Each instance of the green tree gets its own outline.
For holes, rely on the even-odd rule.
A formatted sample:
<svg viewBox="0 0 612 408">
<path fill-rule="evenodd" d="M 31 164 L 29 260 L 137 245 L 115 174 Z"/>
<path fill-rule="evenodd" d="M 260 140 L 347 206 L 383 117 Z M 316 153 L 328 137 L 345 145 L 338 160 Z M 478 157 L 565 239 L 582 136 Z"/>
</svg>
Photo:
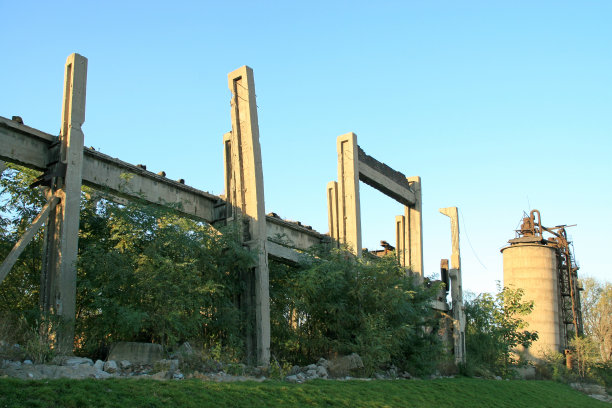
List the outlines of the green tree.
<svg viewBox="0 0 612 408">
<path fill-rule="evenodd" d="M 494 295 L 484 293 L 465 301 L 466 325 L 466 347 L 468 362 L 471 367 L 483 367 L 498 375 L 508 376 L 510 368 L 518 362 L 514 352 L 518 346 L 529 347 L 533 341 L 538 340 L 537 332 L 526 331 L 527 324 L 522 318 L 533 311 L 533 302 L 522 301 L 523 290 L 504 287 Z"/>
<path fill-rule="evenodd" d="M 592 338 L 593 342 L 598 345 L 599 353 L 599 360 L 604 363 L 612 361 L 612 284 L 608 282 L 602 283 L 592 278 L 581 279 L 581 284 L 584 289 L 581 294 L 582 315 L 585 335 Z"/>
<path fill-rule="evenodd" d="M 392 364 L 416 372 L 431 371 L 438 359 L 440 344 L 436 331 L 431 329 L 437 325 L 430 302 L 438 288 L 422 286 L 400 266 L 394 256 L 371 259 L 367 257 L 357 258 L 343 250 L 327 250 L 322 248 L 314 252 L 296 267 L 273 263 L 271 267 L 272 351 L 277 357 L 299 364 L 311 363 L 319 358 L 356 352 L 362 357 L 367 372 Z"/>
</svg>

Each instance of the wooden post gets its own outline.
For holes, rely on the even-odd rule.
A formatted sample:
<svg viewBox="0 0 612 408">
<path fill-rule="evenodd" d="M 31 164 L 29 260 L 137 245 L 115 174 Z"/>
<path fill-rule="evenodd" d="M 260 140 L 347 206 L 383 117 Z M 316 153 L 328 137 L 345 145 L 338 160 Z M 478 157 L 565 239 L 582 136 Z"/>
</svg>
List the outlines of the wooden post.
<svg viewBox="0 0 612 408">
<path fill-rule="evenodd" d="M 60 352 L 71 353 L 73 348 L 76 293 L 76 267 L 78 248 L 79 221 L 84 137 L 81 127 L 85 120 L 86 87 L 87 73 L 87 59 L 78 54 L 72 54 L 67 59 L 65 73 L 59 160 L 65 167 L 66 171 L 64 177 L 57 177 L 51 190 L 62 199 L 51 213 L 45 233 L 43 268 L 41 276 L 41 306 L 43 311 L 51 313 L 60 317 L 62 324 L 57 334 L 57 345 Z"/>
</svg>

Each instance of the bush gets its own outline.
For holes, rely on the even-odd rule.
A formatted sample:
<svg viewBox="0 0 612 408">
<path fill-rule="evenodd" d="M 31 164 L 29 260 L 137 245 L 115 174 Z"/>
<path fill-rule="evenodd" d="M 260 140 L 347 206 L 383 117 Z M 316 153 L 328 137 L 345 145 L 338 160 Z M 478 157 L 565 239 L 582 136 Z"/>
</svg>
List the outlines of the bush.
<svg viewBox="0 0 612 408">
<path fill-rule="evenodd" d="M 521 317 L 531 313 L 533 306 L 533 302 L 522 302 L 523 289 L 504 288 L 495 295 L 485 293 L 465 302 L 466 324 L 466 354 L 469 365 L 485 369 L 504 377 L 510 376 L 512 367 L 517 365 L 519 361 L 514 351 L 518 346 L 529 347 L 533 341 L 537 340 L 537 333 L 524 330 L 528 324 Z M 466 372 L 473 372 L 474 368 L 468 368 Z"/>
<path fill-rule="evenodd" d="M 372 259 L 355 257 L 346 251 L 317 248 L 299 265 L 294 267 L 272 262 L 270 266 L 272 335 L 273 353 L 279 359 L 302 365 L 312 363 L 320 358 L 357 353 L 362 357 L 367 375 L 380 367 L 393 364 L 403 369 L 408 369 L 415 373 L 430 371 L 436 363 L 440 344 L 436 330 L 431 328 L 437 325 L 430 302 L 438 288 L 428 288 L 420 284 L 401 267 L 394 256 Z"/>
</svg>

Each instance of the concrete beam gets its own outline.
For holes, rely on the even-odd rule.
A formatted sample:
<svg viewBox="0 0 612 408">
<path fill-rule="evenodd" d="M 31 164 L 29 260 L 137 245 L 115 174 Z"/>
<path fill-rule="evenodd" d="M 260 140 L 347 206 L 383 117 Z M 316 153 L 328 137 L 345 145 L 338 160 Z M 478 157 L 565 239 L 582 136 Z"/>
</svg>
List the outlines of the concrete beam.
<svg viewBox="0 0 612 408">
<path fill-rule="evenodd" d="M 406 177 L 401 173 L 380 162 L 374 158 L 367 155 L 359 146 L 358 150 L 359 160 L 358 170 L 359 168 L 359 179 L 369 185 L 406 206 L 413 206 L 416 202 L 416 198 L 415 194 L 411 189 Z"/>
<path fill-rule="evenodd" d="M 101 191 L 130 200 L 137 200 L 152 204 L 167 206 L 191 218 L 212 222 L 218 219 L 213 208 L 224 201 L 219 197 L 159 175 L 89 148 L 83 148 L 83 184 Z M 59 138 L 33 128 L 21 124 L 0 116 L 0 156 L 4 160 L 37 170 L 44 171 L 49 161 L 50 153 L 50 146 L 59 142 Z M 288 237 L 291 241 L 291 246 L 304 250 L 327 239 L 325 235 L 278 218 L 267 216 L 269 224 L 268 236 L 272 239 L 280 235 Z"/>
<path fill-rule="evenodd" d="M 40 213 L 35 218 L 27 229 L 14 246 L 10 253 L 7 256 L 0 267 L 0 284 L 1 284 L 10 271 L 21 254 L 41 227 L 47 220 L 49 213 L 53 210 L 60 199 L 56 196 L 52 196 L 50 200 L 44 205 Z"/>
<path fill-rule="evenodd" d="M 168 206 L 185 215 L 210 222 L 215 221 L 214 206 L 220 201 L 219 197 L 158 175 L 134 165 L 88 148 L 84 148 L 82 178 L 84 185 L 132 200 L 138 200 L 153 204 Z M 0 116 L 0 159 L 40 171 L 44 171 L 54 155 L 52 146 L 59 143 L 59 138 Z"/>
</svg>

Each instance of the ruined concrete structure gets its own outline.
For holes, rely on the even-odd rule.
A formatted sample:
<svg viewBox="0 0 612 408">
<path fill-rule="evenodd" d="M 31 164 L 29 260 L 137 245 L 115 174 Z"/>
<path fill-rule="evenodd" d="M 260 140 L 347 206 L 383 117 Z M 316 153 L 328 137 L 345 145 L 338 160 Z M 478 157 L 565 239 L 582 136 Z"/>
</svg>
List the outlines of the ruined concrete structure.
<svg viewBox="0 0 612 408">
<path fill-rule="evenodd" d="M 338 137 L 338 182 L 329 182 L 327 190 L 328 204 L 329 236 L 297 223 L 282 220 L 274 213 L 265 214 L 264 186 L 253 71 L 245 65 L 228 75 L 228 84 L 231 91 L 231 131 L 223 135 L 225 195 L 216 196 L 183 184 L 184 180 L 174 181 L 167 179 L 164 173 L 154 174 L 141 165 L 133 165 L 85 147 L 81 127 L 85 120 L 87 59 L 74 53 L 67 59 L 62 114 L 62 127 L 59 137 L 23 125 L 23 121 L 0 118 L 0 159 L 44 172 L 36 183 L 45 188 L 48 202 L 0 267 L 0 284 L 22 251 L 42 225 L 46 223 L 43 268 L 41 275 L 41 307 L 46 311 L 59 315 L 68 323 L 58 335 L 58 344 L 71 351 L 74 334 L 76 266 L 81 185 L 103 190 L 117 200 L 135 200 L 169 207 L 185 216 L 204 221 L 214 226 L 229 224 L 237 227 L 243 244 L 256 253 L 256 265 L 242 277 L 246 288 L 240 299 L 240 306 L 252 323 L 246 334 L 247 354 L 253 363 L 268 365 L 270 357 L 270 311 L 268 257 L 288 262 L 299 261 L 300 252 L 324 241 L 347 245 L 357 255 L 361 254 L 361 227 L 359 193 L 359 180 L 367 183 L 405 206 L 405 213 L 396 217 L 396 245 L 399 262 L 423 279 L 422 220 L 421 177 L 407 177 L 364 153 L 357 143 L 356 134 L 350 133 Z M 459 257 L 458 224 L 455 212 L 444 213 L 451 217 L 453 245 L 451 278 L 452 310 L 456 323 L 455 354 L 459 362 L 464 360 L 461 279 Z M 444 300 L 433 306 L 440 310 L 448 310 Z"/>
<path fill-rule="evenodd" d="M 524 300 L 534 301 L 534 309 L 525 319 L 529 325 L 527 330 L 537 331 L 539 337 L 526 352 L 526 357 L 536 359 L 550 352 L 563 352 L 570 349 L 570 339 L 577 333 L 582 333 L 582 323 L 580 303 L 580 288 L 578 284 L 577 272 L 578 268 L 572 255 L 571 244 L 568 240 L 564 226 L 549 228 L 542 226 L 539 210 L 533 210 L 528 217 L 524 217 L 521 229 L 517 231 L 517 237 L 508 241 L 510 245 L 501 250 L 503 256 L 504 286 L 524 289 Z M 543 233 L 549 234 L 546 238 Z"/>
<path fill-rule="evenodd" d="M 422 202 L 420 177 L 407 178 L 401 173 L 369 156 L 358 146 L 356 134 L 350 133 L 337 137 L 338 162 L 338 182 L 332 181 L 327 184 L 328 222 L 331 238 L 337 243 L 345 245 L 359 257 L 362 251 L 360 200 L 359 195 L 359 181 L 362 181 L 399 202 L 405 206 L 405 215 L 396 216 L 396 249 L 400 263 L 422 278 L 423 273 L 422 226 L 421 208 Z"/>
</svg>

